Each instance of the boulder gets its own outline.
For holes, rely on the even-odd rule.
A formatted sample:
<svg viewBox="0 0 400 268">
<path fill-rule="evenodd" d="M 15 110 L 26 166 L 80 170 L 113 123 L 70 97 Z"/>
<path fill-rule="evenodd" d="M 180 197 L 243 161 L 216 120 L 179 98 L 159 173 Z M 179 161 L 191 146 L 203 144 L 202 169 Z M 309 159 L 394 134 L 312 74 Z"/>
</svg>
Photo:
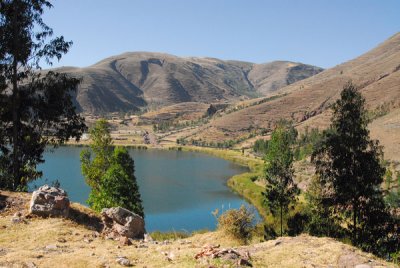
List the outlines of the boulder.
<svg viewBox="0 0 400 268">
<path fill-rule="evenodd" d="M 142 217 L 126 209 L 119 207 L 114 207 L 112 208 L 107 208 L 103 209 L 101 213 L 104 226 L 103 233 L 106 237 L 116 239 L 120 239 L 121 237 L 125 237 L 135 239 L 143 239 L 145 232 L 145 225 L 144 221 Z"/>
<path fill-rule="evenodd" d="M 70 202 L 67 195 L 66 191 L 60 188 L 55 187 L 51 187 L 47 185 L 43 185 L 37 190 L 33 192 L 30 204 L 30 213 L 35 214 L 41 216 L 58 216 L 67 217 L 69 212 Z"/>
</svg>

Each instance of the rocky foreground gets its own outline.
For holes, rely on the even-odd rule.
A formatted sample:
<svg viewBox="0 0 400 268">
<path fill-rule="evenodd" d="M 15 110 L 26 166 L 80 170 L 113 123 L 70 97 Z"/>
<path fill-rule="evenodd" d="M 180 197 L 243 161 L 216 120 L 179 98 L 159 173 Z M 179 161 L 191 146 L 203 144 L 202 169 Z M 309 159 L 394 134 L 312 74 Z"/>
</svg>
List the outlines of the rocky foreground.
<svg viewBox="0 0 400 268">
<path fill-rule="evenodd" d="M 341 243 L 329 238 L 319 238 L 303 235 L 296 237 L 285 237 L 274 240 L 242 246 L 229 239 L 219 232 L 212 232 L 195 235 L 186 239 L 180 239 L 168 241 L 154 241 L 148 237 L 144 240 L 115 240 L 105 238 L 101 233 L 102 228 L 99 216 L 90 210 L 78 204 L 72 203 L 68 218 L 44 218 L 28 214 L 30 194 L 6 192 L 2 191 L 0 195 L 0 267 L 121 267 L 125 266 L 144 267 L 244 267 L 248 266 L 257 267 L 356 267 L 360 268 L 377 267 L 397 267 L 369 254 L 364 253 L 354 247 Z"/>
</svg>

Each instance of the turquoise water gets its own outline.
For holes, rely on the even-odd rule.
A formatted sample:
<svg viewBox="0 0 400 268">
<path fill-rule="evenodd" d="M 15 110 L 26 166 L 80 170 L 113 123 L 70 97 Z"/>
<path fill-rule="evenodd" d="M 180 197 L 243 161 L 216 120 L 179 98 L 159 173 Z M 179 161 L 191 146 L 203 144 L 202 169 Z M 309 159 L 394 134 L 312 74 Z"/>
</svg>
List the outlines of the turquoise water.
<svg viewBox="0 0 400 268">
<path fill-rule="evenodd" d="M 237 208 L 244 204 L 248 205 L 244 200 L 234 193 L 226 186 L 226 182 L 229 177 L 247 171 L 247 169 L 228 161 L 201 153 L 191 152 L 156 150 L 134 150 L 129 151 L 135 162 L 135 175 L 138 181 L 145 211 L 146 230 L 150 232 L 155 230 L 166 231 L 190 231 L 206 228 L 212 230 L 216 228 L 216 221 L 211 212 L 217 208 L 221 211 L 231 208 Z M 82 147 L 60 147 L 51 152 L 45 152 L 45 163 L 38 167 L 43 173 L 43 178 L 34 182 L 30 185 L 32 189 L 57 179 L 61 183 L 61 187 L 67 191 L 69 196 L 72 201 L 84 204 L 90 191 L 81 174 L 79 156 Z"/>
</svg>

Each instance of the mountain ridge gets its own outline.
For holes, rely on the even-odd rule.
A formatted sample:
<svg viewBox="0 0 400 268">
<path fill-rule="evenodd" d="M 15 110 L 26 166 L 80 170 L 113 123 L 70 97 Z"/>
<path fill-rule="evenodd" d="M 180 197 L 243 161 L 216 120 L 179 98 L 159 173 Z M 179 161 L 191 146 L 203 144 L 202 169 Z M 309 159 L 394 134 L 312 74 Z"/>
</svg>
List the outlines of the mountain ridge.
<svg viewBox="0 0 400 268">
<path fill-rule="evenodd" d="M 152 104 L 161 107 L 184 102 L 223 103 L 235 102 L 239 100 L 252 98 L 270 94 L 284 86 L 320 72 L 323 68 L 295 62 L 282 61 L 260 64 L 231 60 L 227 61 L 209 57 L 180 57 L 164 53 L 150 52 L 127 52 L 122 54 L 109 57 L 87 67 L 61 67 L 54 70 L 82 78 L 82 82 L 78 88 L 76 96 L 76 101 L 78 108 L 81 112 L 92 114 L 105 114 L 115 112 L 128 112 L 137 111 Z"/>
<path fill-rule="evenodd" d="M 282 118 L 292 120 L 297 124 L 302 124 L 310 118 L 326 114 L 328 108 L 339 96 L 344 84 L 351 81 L 358 86 L 366 99 L 367 108 L 372 109 L 390 102 L 400 102 L 400 32 L 371 50 L 354 59 L 325 70 L 309 78 L 301 80 L 280 89 L 281 97 L 255 105 L 227 114 L 215 119 L 202 130 L 194 138 L 207 138 L 201 132 L 208 133 L 212 131 L 215 135 L 209 139 L 222 140 L 236 138 L 248 132 L 253 125 L 260 128 L 271 129 L 276 122 Z M 326 126 L 328 122 L 326 116 L 320 121 L 313 120 L 313 126 Z M 230 133 L 228 137 L 225 133 Z"/>
</svg>

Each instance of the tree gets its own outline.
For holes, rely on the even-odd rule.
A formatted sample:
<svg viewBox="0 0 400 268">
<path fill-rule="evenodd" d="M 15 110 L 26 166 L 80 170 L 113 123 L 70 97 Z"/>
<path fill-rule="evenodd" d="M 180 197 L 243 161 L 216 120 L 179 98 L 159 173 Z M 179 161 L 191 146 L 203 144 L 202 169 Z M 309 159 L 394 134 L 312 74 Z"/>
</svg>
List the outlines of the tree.
<svg viewBox="0 0 400 268">
<path fill-rule="evenodd" d="M 55 146 L 64 142 L 72 137 L 79 139 L 85 128 L 84 119 L 76 114 L 72 100 L 72 96 L 79 82 L 78 79 L 50 71 L 45 74 L 38 71 L 40 67 L 39 62 L 44 61 L 51 65 L 54 58 L 58 60 L 68 51 L 73 42 L 66 42 L 62 36 L 49 40 L 53 33 L 52 29 L 45 24 L 41 17 L 45 8 L 52 8 L 51 2 L 44 0 L 0 0 L 0 107 L 0 167 L 0 187 L 12 190 L 27 190 L 28 182 L 41 176 L 41 172 L 36 170 L 37 164 L 44 162 L 43 155 L 46 146 L 50 144 Z"/>
<path fill-rule="evenodd" d="M 308 217 L 307 227 L 305 228 L 308 233 L 314 236 L 327 236 L 337 238 L 341 238 L 345 236 L 345 232 L 343 227 L 341 227 L 340 217 L 335 214 L 331 205 L 332 193 L 328 187 L 322 187 L 321 185 L 320 176 L 314 176 L 311 180 L 311 182 L 307 189 L 305 196 L 307 202 L 307 206 L 305 212 Z"/>
<path fill-rule="evenodd" d="M 326 192 L 330 193 L 327 204 L 334 209 L 334 213 L 342 218 L 341 223 L 349 226 L 353 243 L 367 249 L 372 245 L 377 243 L 379 239 L 383 238 L 385 232 L 384 228 L 393 225 L 388 223 L 390 217 L 384 205 L 382 192 L 380 187 L 385 170 L 382 164 L 382 150 L 377 141 L 371 140 L 367 126 L 369 121 L 365 107 L 365 101 L 361 94 L 353 84 L 350 82 L 344 86 L 340 99 L 333 106 L 333 116 L 330 130 L 325 132 L 323 138 L 312 154 L 312 161 L 316 167 L 316 174 L 319 178 L 320 183 Z"/>
<path fill-rule="evenodd" d="M 265 159 L 265 170 L 267 183 L 265 191 L 263 194 L 266 203 L 271 212 L 275 216 L 279 211 L 280 221 L 280 235 L 283 236 L 283 213 L 288 213 L 289 205 L 295 203 L 299 190 L 293 180 L 293 170 L 292 166 L 293 158 L 291 147 L 295 139 L 296 133 L 293 127 L 288 127 L 283 123 L 281 122 L 272 133 L 271 138 L 268 144 L 268 150 Z"/>
<path fill-rule="evenodd" d="M 81 169 L 87 183 L 92 189 L 88 201 L 89 205 L 95 210 L 99 212 L 102 208 L 120 206 L 132 211 L 137 214 L 143 217 L 144 215 L 142 203 L 138 185 L 134 173 L 134 162 L 125 148 L 112 146 L 112 141 L 109 126 L 106 120 L 102 119 L 97 121 L 94 127 L 89 131 L 92 142 L 90 146 L 92 150 L 83 150 L 81 153 Z"/>
</svg>

